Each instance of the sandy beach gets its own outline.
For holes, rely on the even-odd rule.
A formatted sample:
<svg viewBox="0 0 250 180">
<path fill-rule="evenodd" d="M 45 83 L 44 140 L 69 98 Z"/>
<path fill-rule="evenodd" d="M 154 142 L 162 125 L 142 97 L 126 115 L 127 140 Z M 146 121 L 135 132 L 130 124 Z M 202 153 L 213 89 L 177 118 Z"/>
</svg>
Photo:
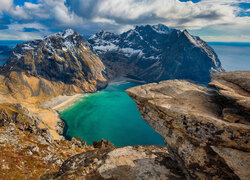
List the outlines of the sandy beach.
<svg viewBox="0 0 250 180">
<path fill-rule="evenodd" d="M 77 94 L 70 96 L 62 95 L 58 96 L 47 101 L 42 103 L 41 106 L 41 107 L 54 110 L 61 110 L 74 101 L 79 98 L 82 94 Z"/>
</svg>

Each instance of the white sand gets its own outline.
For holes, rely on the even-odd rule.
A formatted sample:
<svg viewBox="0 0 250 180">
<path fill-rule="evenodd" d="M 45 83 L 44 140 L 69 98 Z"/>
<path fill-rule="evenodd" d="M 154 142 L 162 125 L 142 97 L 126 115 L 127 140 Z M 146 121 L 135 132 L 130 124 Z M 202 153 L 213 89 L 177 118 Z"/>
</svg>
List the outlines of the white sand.
<svg viewBox="0 0 250 180">
<path fill-rule="evenodd" d="M 49 109 L 58 110 L 64 109 L 63 108 L 71 103 L 80 97 L 83 94 L 77 94 L 70 96 L 62 95 L 58 96 L 47 101 L 42 103 L 41 106 L 41 107 Z"/>
</svg>

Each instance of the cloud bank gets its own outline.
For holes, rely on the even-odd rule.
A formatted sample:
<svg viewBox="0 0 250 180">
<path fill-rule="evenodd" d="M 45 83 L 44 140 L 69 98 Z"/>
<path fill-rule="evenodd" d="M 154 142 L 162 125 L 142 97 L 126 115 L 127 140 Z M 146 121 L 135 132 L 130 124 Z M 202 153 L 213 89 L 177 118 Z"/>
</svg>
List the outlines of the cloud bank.
<svg viewBox="0 0 250 180">
<path fill-rule="evenodd" d="M 22 38 L 30 39 L 41 37 L 49 33 L 70 27 L 75 29 L 84 34 L 89 34 L 94 33 L 102 29 L 115 32 L 122 32 L 136 25 L 149 24 L 156 24 L 161 23 L 174 28 L 187 29 L 202 36 L 207 40 L 228 41 L 250 41 L 250 25 L 249 8 L 250 0 L 201 0 L 195 4 L 192 1 L 182 2 L 178 0 L 89 0 L 39 0 L 24 2 L 22 5 L 14 3 L 13 0 L 0 1 L 0 39 L 13 38 L 11 39 Z"/>
</svg>

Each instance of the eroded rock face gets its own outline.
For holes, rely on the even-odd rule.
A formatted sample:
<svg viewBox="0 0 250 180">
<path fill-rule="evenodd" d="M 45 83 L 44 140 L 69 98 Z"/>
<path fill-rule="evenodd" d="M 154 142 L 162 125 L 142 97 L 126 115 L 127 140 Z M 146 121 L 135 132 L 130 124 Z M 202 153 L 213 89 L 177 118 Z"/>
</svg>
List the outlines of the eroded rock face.
<svg viewBox="0 0 250 180">
<path fill-rule="evenodd" d="M 167 148 L 163 146 L 126 146 L 126 147 L 106 149 L 106 150 L 89 151 L 85 153 L 79 154 L 70 158 L 64 162 L 60 169 L 56 179 L 104 179 L 135 180 L 153 179 L 158 180 L 173 180 L 177 179 L 182 180 L 186 178 L 179 168 L 177 162 L 173 161 L 170 157 L 167 151 Z"/>
<path fill-rule="evenodd" d="M 103 87 L 107 84 L 106 68 L 100 59 L 94 54 L 92 52 L 90 48 L 90 44 L 80 35 L 72 29 L 67 29 L 67 30 L 48 36 L 41 40 L 28 41 L 17 45 L 13 51 L 9 59 L 4 66 L 0 69 L 0 73 L 6 76 L 5 84 L 8 86 L 12 94 L 16 93 L 25 94 L 25 96 L 53 95 L 54 96 L 62 94 L 73 94 L 77 92 L 91 92 Z"/>
<path fill-rule="evenodd" d="M 172 80 L 135 87 L 126 91 L 137 104 L 139 110 L 142 114 L 142 116 L 160 135 L 164 137 L 170 154 L 173 159 L 177 160 L 188 178 L 195 179 L 249 179 L 250 175 L 249 171 L 250 163 L 250 128 L 249 123 L 250 119 L 249 112 L 249 96 L 250 98 L 249 88 L 250 72 L 228 72 L 224 73 L 216 73 L 212 75 L 212 82 L 209 84 L 218 89 L 219 93 L 217 91 L 203 87 L 181 80 Z"/>
</svg>

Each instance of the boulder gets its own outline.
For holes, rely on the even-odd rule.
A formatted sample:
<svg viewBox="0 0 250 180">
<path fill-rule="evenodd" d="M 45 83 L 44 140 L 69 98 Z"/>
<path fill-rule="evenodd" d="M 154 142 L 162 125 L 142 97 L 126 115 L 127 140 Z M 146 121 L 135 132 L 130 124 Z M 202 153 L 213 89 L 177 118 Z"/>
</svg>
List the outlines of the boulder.
<svg viewBox="0 0 250 180">
<path fill-rule="evenodd" d="M 76 155 L 70 158 L 64 162 L 59 171 L 58 175 L 53 178 L 60 179 L 102 179 L 137 180 L 153 179 L 158 180 L 184 180 L 185 177 L 181 170 L 178 166 L 177 162 L 172 160 L 169 155 L 166 147 L 162 146 L 157 146 L 150 145 L 146 146 L 129 146 L 117 148 L 113 148 L 102 150 L 96 150 Z"/>
<path fill-rule="evenodd" d="M 133 100 L 135 101 L 142 116 L 153 128 L 157 132 L 164 138 L 172 158 L 178 162 L 187 178 L 194 179 L 249 179 L 250 175 L 249 169 L 250 167 L 250 128 L 249 123 L 250 119 L 248 105 L 250 101 L 249 86 L 250 72 L 226 72 L 224 73 L 216 73 L 212 75 L 212 81 L 210 85 L 218 89 L 216 90 L 197 85 L 183 80 L 172 80 L 149 84 L 132 88 L 126 91 Z"/>
</svg>

